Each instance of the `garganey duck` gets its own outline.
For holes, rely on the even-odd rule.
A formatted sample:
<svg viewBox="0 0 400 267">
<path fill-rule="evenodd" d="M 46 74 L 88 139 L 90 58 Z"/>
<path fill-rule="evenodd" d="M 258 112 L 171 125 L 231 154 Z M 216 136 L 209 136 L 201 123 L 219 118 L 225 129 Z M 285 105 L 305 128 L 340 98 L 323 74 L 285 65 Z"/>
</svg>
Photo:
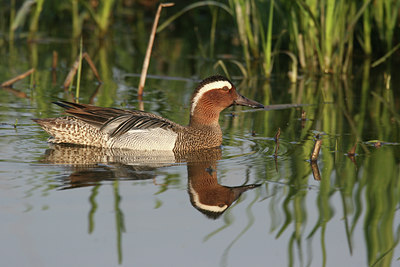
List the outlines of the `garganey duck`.
<svg viewBox="0 0 400 267">
<path fill-rule="evenodd" d="M 109 148 L 117 148 L 139 150 L 190 151 L 221 146 L 222 140 L 222 132 L 219 125 L 219 116 L 221 111 L 232 105 L 241 105 L 256 108 L 263 108 L 262 104 L 246 98 L 238 93 L 234 85 L 226 78 L 222 76 L 212 76 L 203 80 L 195 90 L 191 99 L 190 116 L 189 126 L 183 126 L 164 118 L 151 113 L 137 110 L 125 110 L 114 108 L 107 108 L 64 101 L 54 103 L 63 107 L 70 116 L 54 118 L 34 119 L 43 129 L 51 135 L 48 142 L 57 144 L 64 143 Z"/>
</svg>

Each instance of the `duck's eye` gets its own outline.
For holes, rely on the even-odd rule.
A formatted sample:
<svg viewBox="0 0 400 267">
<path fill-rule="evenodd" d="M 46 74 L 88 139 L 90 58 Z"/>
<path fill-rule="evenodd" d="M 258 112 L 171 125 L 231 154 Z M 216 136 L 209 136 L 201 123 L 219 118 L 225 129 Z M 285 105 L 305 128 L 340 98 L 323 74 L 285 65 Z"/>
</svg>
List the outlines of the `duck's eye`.
<svg viewBox="0 0 400 267">
<path fill-rule="evenodd" d="M 229 91 L 230 89 L 226 86 L 225 85 L 222 89 L 225 91 Z"/>
</svg>

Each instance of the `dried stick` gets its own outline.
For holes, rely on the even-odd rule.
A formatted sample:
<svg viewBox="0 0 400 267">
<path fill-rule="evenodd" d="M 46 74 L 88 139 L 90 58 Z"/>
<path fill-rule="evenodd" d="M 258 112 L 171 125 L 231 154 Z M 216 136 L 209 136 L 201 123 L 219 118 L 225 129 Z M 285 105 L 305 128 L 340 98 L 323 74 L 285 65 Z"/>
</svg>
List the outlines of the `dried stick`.
<svg viewBox="0 0 400 267">
<path fill-rule="evenodd" d="M 320 181 L 321 179 L 321 177 L 319 169 L 316 161 L 312 161 L 311 164 L 312 173 L 314 178 L 314 180 Z"/>
<path fill-rule="evenodd" d="M 79 66 L 79 55 L 76 61 L 75 59 L 75 61 L 68 74 L 65 80 L 63 85 L 65 90 L 68 88 L 72 81 L 74 77 Z"/>
<path fill-rule="evenodd" d="M 357 141 L 353 146 L 348 152 L 347 155 L 350 159 L 355 165 L 357 168 L 357 163 L 355 157 L 356 153 L 355 153 L 357 146 Z"/>
<path fill-rule="evenodd" d="M 57 51 L 53 51 L 52 64 L 52 82 L 53 86 L 55 86 L 57 81 L 57 76 L 56 72 L 58 61 L 58 53 Z"/>
<path fill-rule="evenodd" d="M 154 41 L 157 27 L 162 7 L 170 7 L 176 5 L 173 3 L 163 3 L 158 6 L 158 8 L 154 21 L 147 48 L 146 53 L 143 64 L 140 80 L 138 90 L 138 94 L 140 97 L 143 93 L 146 77 L 150 59 L 150 57 Z"/>
<path fill-rule="evenodd" d="M 311 154 L 310 160 L 313 162 L 317 160 L 321 147 L 322 143 L 322 139 L 321 141 L 320 136 L 321 135 L 317 134 L 313 150 Z"/>
<path fill-rule="evenodd" d="M 355 143 L 353 147 L 348 151 L 347 155 L 350 156 L 355 156 L 355 152 L 357 147 L 357 143 Z"/>
<path fill-rule="evenodd" d="M 10 87 L 4 87 L 4 89 L 3 90 L 7 91 L 13 94 L 17 97 L 22 98 L 28 98 L 27 94 L 23 92 L 16 90 Z"/>
<path fill-rule="evenodd" d="M 302 109 L 301 120 L 305 121 L 306 119 L 306 112 L 307 111 L 303 110 Z"/>
<path fill-rule="evenodd" d="M 94 64 L 89 55 L 85 51 L 82 55 L 82 59 L 83 57 L 89 65 L 93 72 L 93 73 L 96 77 L 98 81 L 99 82 L 101 83 L 102 81 L 97 70 L 97 69 Z"/>
<path fill-rule="evenodd" d="M 64 89 L 67 89 L 72 81 L 78 69 L 79 65 L 80 57 L 78 56 L 70 70 L 64 82 Z M 98 73 L 97 69 L 93 63 L 90 57 L 87 53 L 88 52 L 84 52 L 82 55 L 82 59 L 83 57 L 89 65 L 99 82 L 102 82 Z"/>
<path fill-rule="evenodd" d="M 305 127 L 306 117 L 306 111 L 304 110 L 302 110 L 301 117 L 301 127 L 304 128 Z"/>
<path fill-rule="evenodd" d="M 35 71 L 34 67 L 26 72 L 15 77 L 9 80 L 2 83 L 0 87 L 10 87 L 16 82 L 22 79 L 23 79 L 33 73 Z"/>
<path fill-rule="evenodd" d="M 378 141 L 374 143 L 374 147 L 376 148 L 380 148 L 382 145 L 383 144 L 379 141 Z"/>
<path fill-rule="evenodd" d="M 53 51 L 52 62 L 52 70 L 56 70 L 57 69 L 58 59 L 58 53 L 57 51 Z"/>
</svg>

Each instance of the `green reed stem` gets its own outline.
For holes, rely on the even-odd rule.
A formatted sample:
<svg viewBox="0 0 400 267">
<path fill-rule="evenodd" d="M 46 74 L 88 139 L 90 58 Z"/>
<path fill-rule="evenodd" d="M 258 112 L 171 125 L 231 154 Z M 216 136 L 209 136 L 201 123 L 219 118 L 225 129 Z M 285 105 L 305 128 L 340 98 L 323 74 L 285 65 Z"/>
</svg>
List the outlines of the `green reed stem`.
<svg viewBox="0 0 400 267">
<path fill-rule="evenodd" d="M 399 43 L 382 57 L 371 64 L 371 66 L 372 68 L 377 66 L 379 65 L 388 59 L 394 52 L 400 48 L 400 43 Z"/>
<path fill-rule="evenodd" d="M 370 10 L 368 7 L 364 12 L 363 17 L 363 34 L 364 38 L 362 44 L 364 51 L 365 54 L 369 55 L 372 53 L 371 34 L 371 25 L 372 21 Z M 368 0 L 364 0 L 364 2 L 369 2 Z"/>
<path fill-rule="evenodd" d="M 269 13 L 267 30 L 267 34 L 266 39 L 264 43 L 264 72 L 268 78 L 271 74 L 272 68 L 272 30 L 273 18 L 274 0 L 270 1 Z"/>
<path fill-rule="evenodd" d="M 231 2 L 234 8 L 238 32 L 239 34 L 239 39 L 240 39 L 243 51 L 243 54 L 245 61 L 248 73 L 251 73 L 250 68 L 250 58 L 249 43 L 248 36 L 246 33 L 245 24 L 246 26 L 246 17 L 248 20 L 248 18 L 245 13 L 243 1 L 239 0 L 233 0 Z"/>
<path fill-rule="evenodd" d="M 14 35 L 13 22 L 15 18 L 15 1 L 17 0 L 11 0 L 10 7 L 10 11 L 9 28 L 9 39 L 10 45 L 11 47 L 14 40 Z"/>
<path fill-rule="evenodd" d="M 106 33 L 110 24 L 111 15 L 112 13 L 115 0 L 113 0 L 101 1 L 97 11 L 94 10 L 87 1 L 81 0 L 79 1 L 85 6 L 98 28 L 100 37 L 103 37 Z"/>
<path fill-rule="evenodd" d="M 81 33 L 81 29 L 79 20 L 78 1 L 79 0 L 71 0 L 72 18 L 72 34 L 73 38 L 77 38 Z"/>
<path fill-rule="evenodd" d="M 29 35 L 28 40 L 32 40 L 34 37 L 34 36 L 38 30 L 39 22 L 39 18 L 42 11 L 44 0 L 36 0 L 36 8 L 33 14 L 30 24 L 29 31 Z"/>
</svg>

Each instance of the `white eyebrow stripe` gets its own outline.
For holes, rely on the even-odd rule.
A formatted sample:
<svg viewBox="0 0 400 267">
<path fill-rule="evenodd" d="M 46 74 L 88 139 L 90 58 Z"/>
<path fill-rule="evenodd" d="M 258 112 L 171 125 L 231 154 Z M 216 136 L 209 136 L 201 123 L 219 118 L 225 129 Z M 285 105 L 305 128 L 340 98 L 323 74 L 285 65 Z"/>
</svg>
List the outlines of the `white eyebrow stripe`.
<svg viewBox="0 0 400 267">
<path fill-rule="evenodd" d="M 194 110 L 198 102 L 205 93 L 211 90 L 216 89 L 222 88 L 225 86 L 226 86 L 230 89 L 232 88 L 232 84 L 230 82 L 226 81 L 216 81 L 205 85 L 199 90 L 193 99 L 191 109 L 191 115 L 193 115 Z"/>
</svg>

